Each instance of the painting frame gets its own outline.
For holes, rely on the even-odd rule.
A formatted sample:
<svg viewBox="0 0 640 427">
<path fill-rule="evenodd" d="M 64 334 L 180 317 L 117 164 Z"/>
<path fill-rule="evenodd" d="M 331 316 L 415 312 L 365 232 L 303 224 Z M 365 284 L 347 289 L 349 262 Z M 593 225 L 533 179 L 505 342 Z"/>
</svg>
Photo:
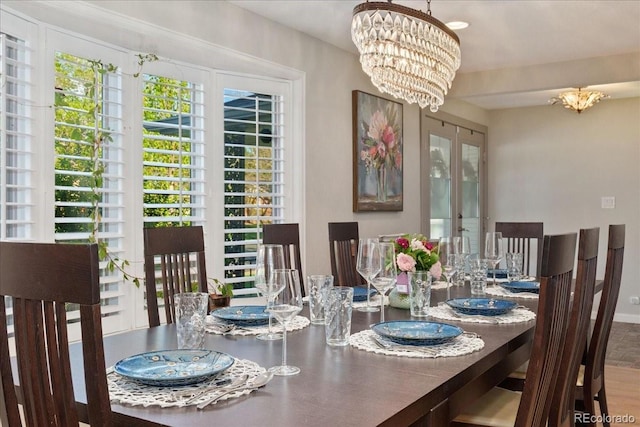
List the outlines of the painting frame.
<svg viewBox="0 0 640 427">
<path fill-rule="evenodd" d="M 358 90 L 352 90 L 353 146 L 353 212 L 403 211 L 403 104 Z"/>
</svg>

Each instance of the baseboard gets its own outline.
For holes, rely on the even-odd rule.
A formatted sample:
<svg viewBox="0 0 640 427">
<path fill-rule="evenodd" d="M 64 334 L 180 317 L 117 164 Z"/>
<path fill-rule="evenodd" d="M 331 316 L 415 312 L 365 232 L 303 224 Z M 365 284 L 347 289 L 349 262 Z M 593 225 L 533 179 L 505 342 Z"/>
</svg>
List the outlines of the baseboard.
<svg viewBox="0 0 640 427">
<path fill-rule="evenodd" d="M 631 314 L 625 313 L 616 313 L 618 314 L 614 314 L 614 322 L 630 323 L 639 324 L 640 324 L 640 315 Z M 595 320 L 597 316 L 597 309 L 596 311 L 592 311 L 591 318 L 591 320 Z"/>
<path fill-rule="evenodd" d="M 616 322 L 631 323 L 640 324 L 640 315 L 629 314 L 625 313 L 618 313 L 614 315 L 614 321 Z"/>
</svg>

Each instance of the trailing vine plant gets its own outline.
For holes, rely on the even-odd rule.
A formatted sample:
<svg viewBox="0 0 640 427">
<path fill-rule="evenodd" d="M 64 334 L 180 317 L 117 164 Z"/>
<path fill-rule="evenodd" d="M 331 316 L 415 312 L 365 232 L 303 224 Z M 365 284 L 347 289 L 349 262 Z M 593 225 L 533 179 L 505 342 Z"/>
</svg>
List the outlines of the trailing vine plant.
<svg viewBox="0 0 640 427">
<path fill-rule="evenodd" d="M 89 99 L 93 99 L 93 105 L 86 113 L 92 115 L 94 124 L 91 156 L 92 166 L 90 184 L 90 194 L 91 207 L 90 211 L 91 227 L 89 243 L 97 243 L 99 259 L 106 262 L 106 269 L 110 272 L 118 270 L 123 274 L 123 278 L 134 283 L 136 287 L 140 286 L 140 278 L 127 272 L 127 268 L 130 264 L 128 260 L 120 258 L 109 251 L 108 242 L 99 238 L 99 234 L 102 218 L 100 204 L 102 200 L 102 190 L 104 182 L 105 165 L 103 161 L 104 145 L 113 141 L 111 133 L 102 129 L 100 120 L 103 110 L 102 103 L 99 91 L 102 79 L 106 74 L 116 72 L 119 68 L 112 64 L 105 64 L 99 60 L 88 60 L 94 75 L 93 81 L 86 85 L 86 93 Z M 138 71 L 132 75 L 137 79 L 145 62 L 155 61 L 159 58 L 154 54 L 138 54 Z"/>
</svg>

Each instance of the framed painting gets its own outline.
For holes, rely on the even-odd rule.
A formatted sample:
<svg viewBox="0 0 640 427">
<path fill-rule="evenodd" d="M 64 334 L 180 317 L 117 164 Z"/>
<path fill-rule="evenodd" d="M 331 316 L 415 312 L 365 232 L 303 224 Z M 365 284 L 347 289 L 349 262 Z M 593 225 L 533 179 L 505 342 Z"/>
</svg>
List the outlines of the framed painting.
<svg viewBox="0 0 640 427">
<path fill-rule="evenodd" d="M 352 94 L 353 136 L 353 212 L 374 211 L 403 211 L 403 104 L 360 91 L 354 90 Z"/>
</svg>

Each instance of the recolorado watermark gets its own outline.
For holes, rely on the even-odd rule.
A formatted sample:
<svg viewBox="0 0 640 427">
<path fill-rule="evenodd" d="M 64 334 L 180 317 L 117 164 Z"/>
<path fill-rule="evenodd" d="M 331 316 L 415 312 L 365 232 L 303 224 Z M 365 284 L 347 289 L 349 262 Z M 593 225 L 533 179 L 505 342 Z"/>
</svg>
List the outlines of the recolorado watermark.
<svg viewBox="0 0 640 427">
<path fill-rule="evenodd" d="M 574 414 L 574 420 L 576 424 L 604 423 L 631 424 L 635 423 L 636 419 L 634 415 L 629 414 L 617 415 L 608 414 L 598 415 L 586 413 L 581 413 L 579 412 Z"/>
</svg>

